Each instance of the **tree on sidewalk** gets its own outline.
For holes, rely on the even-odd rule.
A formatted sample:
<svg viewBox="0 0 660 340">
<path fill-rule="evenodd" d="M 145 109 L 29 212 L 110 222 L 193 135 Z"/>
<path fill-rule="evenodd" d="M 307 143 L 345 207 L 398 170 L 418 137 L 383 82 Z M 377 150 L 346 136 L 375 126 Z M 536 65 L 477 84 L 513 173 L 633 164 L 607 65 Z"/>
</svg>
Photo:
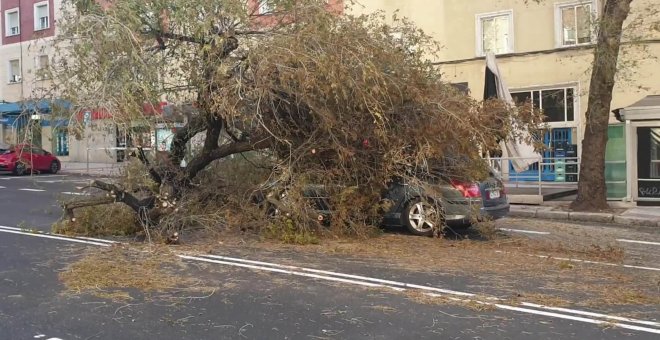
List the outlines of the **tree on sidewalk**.
<svg viewBox="0 0 660 340">
<path fill-rule="evenodd" d="M 605 180 L 605 154 L 608 137 L 608 127 L 613 90 L 619 57 L 624 22 L 629 14 L 632 0 L 606 0 L 603 12 L 598 22 L 598 30 L 589 90 L 585 134 L 582 143 L 581 164 L 579 174 L 578 192 L 576 200 L 571 204 L 571 208 L 577 210 L 601 210 L 608 209 L 607 198 L 607 190 Z"/>
</svg>

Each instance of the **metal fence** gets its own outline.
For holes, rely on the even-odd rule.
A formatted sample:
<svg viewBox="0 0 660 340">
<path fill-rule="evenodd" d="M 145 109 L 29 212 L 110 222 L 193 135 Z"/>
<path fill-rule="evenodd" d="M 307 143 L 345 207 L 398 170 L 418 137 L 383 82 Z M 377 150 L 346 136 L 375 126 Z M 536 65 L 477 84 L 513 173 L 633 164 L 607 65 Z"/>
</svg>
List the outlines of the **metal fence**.
<svg viewBox="0 0 660 340">
<path fill-rule="evenodd" d="M 496 171 L 508 185 L 509 187 L 522 188 L 535 188 L 538 195 L 542 195 L 543 187 L 551 187 L 555 188 L 565 186 L 569 183 L 577 183 L 579 180 L 579 173 L 580 159 L 577 157 L 539 157 L 510 157 L 488 158 L 488 161 L 492 169 Z M 512 166 L 512 161 L 517 161 L 524 160 L 531 164 L 528 169 L 517 173 Z"/>
</svg>

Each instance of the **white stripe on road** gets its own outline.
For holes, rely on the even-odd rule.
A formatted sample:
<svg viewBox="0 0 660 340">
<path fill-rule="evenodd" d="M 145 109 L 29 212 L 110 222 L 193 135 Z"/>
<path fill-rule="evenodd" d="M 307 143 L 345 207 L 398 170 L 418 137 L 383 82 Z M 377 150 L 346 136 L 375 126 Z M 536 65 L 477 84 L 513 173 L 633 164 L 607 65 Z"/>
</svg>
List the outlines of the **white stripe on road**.
<svg viewBox="0 0 660 340">
<path fill-rule="evenodd" d="M 0 185 L 0 189 L 5 189 L 7 187 L 1 186 Z"/>
<path fill-rule="evenodd" d="M 91 195 L 90 193 L 74 192 L 62 192 L 62 194 L 72 195 L 83 196 L 87 196 Z"/>
<path fill-rule="evenodd" d="M 618 239 L 616 241 L 627 243 L 633 243 L 649 245 L 656 245 L 660 246 L 660 242 L 641 241 L 636 240 Z"/>
<path fill-rule="evenodd" d="M 355 279 L 359 279 L 365 281 L 369 281 L 390 286 L 401 286 L 398 288 L 410 288 L 435 292 L 440 292 L 445 294 L 454 295 L 465 297 L 475 297 L 475 294 L 432 287 L 418 285 L 395 281 L 386 280 L 363 276 L 347 274 L 335 272 L 288 265 L 284 265 L 260 261 L 247 260 L 233 257 L 210 255 L 200 255 L 204 258 L 214 258 L 226 261 L 252 264 L 256 265 L 260 265 L 278 268 L 283 268 L 310 272 Z M 591 316 L 648 325 L 660 327 L 660 322 L 647 321 L 630 318 L 626 318 L 614 316 L 564 308 L 557 308 L 524 302 L 520 304 L 530 307 L 561 311 L 574 314 Z M 502 301 L 502 299 L 492 297 L 486 299 Z M 436 293 L 428 293 L 431 294 L 438 294 Z"/>
<path fill-rule="evenodd" d="M 101 242 L 113 244 L 120 243 L 116 241 L 97 238 L 87 237 L 78 236 L 76 237 L 72 237 L 60 234 L 55 234 L 44 232 L 38 231 L 34 231 L 43 234 L 59 236 L 76 239 L 80 239 L 98 242 Z M 12 230 L 21 231 L 32 234 L 33 232 L 32 230 L 28 230 L 24 228 L 11 227 L 7 226 L 0 225 L 0 229 L 7 229 Z"/>
<path fill-rule="evenodd" d="M 283 265 L 271 263 L 267 266 L 211 259 L 204 257 L 200 257 L 184 255 L 177 255 L 185 259 L 252 269 L 257 270 L 289 274 L 293 275 L 348 283 L 371 287 L 373 286 L 393 289 L 399 291 L 404 291 L 408 289 L 385 284 L 379 284 L 365 281 L 342 279 L 334 276 L 318 275 L 297 271 L 278 268 Z M 519 307 L 489 302 L 460 298 L 449 298 L 453 300 L 467 302 L 475 302 L 480 304 L 493 306 L 502 309 L 525 313 L 583 322 L 600 325 L 605 324 L 610 324 L 622 328 L 652 333 L 656 334 L 660 334 L 660 329 L 644 327 L 584 317 Z M 448 290 L 444 290 L 448 295 L 473 296 L 475 294 Z M 645 324 L 660 324 L 650 321 L 631 319 L 627 322 Z M 568 309 L 564 309 L 565 312 L 578 315 L 589 312 Z M 604 320 L 617 320 L 618 316 L 611 316 L 600 314 Z M 426 295 L 431 296 L 443 296 L 440 294 L 427 292 Z M 379 279 L 365 277 L 371 281 L 379 282 L 384 281 Z M 415 288 L 416 285 L 406 284 L 409 288 Z M 544 306 L 538 305 L 540 309 L 548 309 Z M 349 274 L 336 273 L 342 276 L 348 276 Z M 249 261 L 240 259 L 243 262 Z M 307 268 L 303 268 L 309 270 L 314 270 Z"/>
<path fill-rule="evenodd" d="M 541 235 L 548 235 L 552 233 L 548 232 L 544 232 L 528 230 L 513 229 L 505 228 L 499 228 L 499 230 L 504 231 L 520 233 L 536 234 Z"/>
<path fill-rule="evenodd" d="M 73 242 L 82 243 L 101 246 L 110 246 L 111 244 L 104 242 L 97 242 L 88 240 L 69 237 L 63 236 L 59 236 L 51 234 L 38 231 L 23 230 L 18 228 L 0 226 L 0 232 L 15 234 L 25 235 L 37 237 L 53 239 Z"/>
<path fill-rule="evenodd" d="M 178 254 L 180 258 L 191 260 L 271 272 L 351 284 L 368 287 L 378 287 L 387 288 L 398 291 L 405 291 L 409 289 L 428 290 L 435 290 L 440 288 L 429 287 L 362 276 L 284 265 L 259 261 L 253 261 L 227 257 L 214 256 L 225 260 L 218 260 L 210 258 Z M 612 321 L 612 320 L 660 327 L 660 323 L 650 321 L 627 318 L 564 308 L 551 307 L 521 302 L 521 306 L 531 307 L 526 308 L 485 301 L 470 300 L 465 297 L 472 297 L 476 295 L 469 293 L 442 289 L 443 294 L 454 295 L 450 299 L 459 301 L 472 302 L 493 306 L 500 309 L 530 314 L 570 320 L 600 325 L 611 325 L 621 328 L 656 334 L 660 334 L 660 329 L 645 327 Z M 45 237 L 74 242 L 79 242 L 102 246 L 110 246 L 110 244 L 83 240 L 79 239 L 19 231 L 9 227 L 5 228 L 0 227 L 0 232 L 14 233 L 32 236 Z M 427 296 L 443 296 L 437 293 L 426 292 Z M 320 275 L 314 273 L 327 273 L 327 275 Z M 491 298 L 498 301 L 502 299 Z M 288 268 L 296 268 L 296 270 Z M 557 312 L 567 313 L 562 314 Z M 584 317 L 591 316 L 592 318 Z M 264 265 L 255 264 L 260 263 Z"/>
<path fill-rule="evenodd" d="M 17 190 L 21 191 L 38 192 L 43 192 L 46 190 L 40 189 L 23 188 Z"/>
<path fill-rule="evenodd" d="M 599 265 L 620 267 L 634 269 L 646 270 L 655 271 L 659 271 L 660 273 L 660 268 L 640 266 L 621 264 L 602 262 L 586 260 L 574 259 L 570 258 L 556 257 L 544 255 L 526 254 L 526 256 L 535 257 L 546 259 L 550 259 L 562 261 L 567 261 L 579 263 L 595 264 Z M 496 249 L 495 253 L 499 253 L 512 254 L 509 252 L 501 251 Z"/>
<path fill-rule="evenodd" d="M 470 297 L 476 296 L 475 294 L 460 292 L 425 286 L 416 285 L 402 282 L 386 280 L 356 275 L 347 274 L 330 271 L 320 270 L 308 268 L 286 265 L 282 265 L 268 262 L 247 260 L 238 258 L 212 255 L 205 255 L 203 256 L 221 260 L 251 264 L 292 270 L 296 270 L 313 273 L 329 275 L 372 282 L 393 286 L 398 286 L 402 288 L 411 288 L 435 292 Z"/>
<path fill-rule="evenodd" d="M 4 177 L 0 177 L 0 179 L 4 180 L 19 179 L 34 179 L 43 178 L 62 177 L 66 177 L 69 175 L 40 175 L 36 176 L 16 176 Z"/>
</svg>

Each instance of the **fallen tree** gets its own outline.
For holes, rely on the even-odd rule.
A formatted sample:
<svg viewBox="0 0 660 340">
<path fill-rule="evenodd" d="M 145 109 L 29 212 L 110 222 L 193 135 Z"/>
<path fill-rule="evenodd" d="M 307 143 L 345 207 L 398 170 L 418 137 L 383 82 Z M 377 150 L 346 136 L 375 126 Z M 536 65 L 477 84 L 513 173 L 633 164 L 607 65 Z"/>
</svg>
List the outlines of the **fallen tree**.
<svg viewBox="0 0 660 340">
<path fill-rule="evenodd" d="M 229 0 L 196 1 L 190 0 L 158 1 L 117 0 L 108 8 L 85 3 L 64 26 L 59 51 L 63 59 L 53 70 L 57 95 L 71 100 L 80 108 L 95 107 L 111 112 L 117 124 L 150 123 L 143 106 L 165 98 L 172 102 L 193 103 L 196 109 L 188 115 L 187 124 L 175 132 L 168 155 L 156 161 L 139 149 L 136 155 L 156 189 L 134 192 L 119 185 L 96 181 L 91 185 L 108 193 L 111 198 L 132 208 L 146 226 L 158 226 L 164 218 L 175 213 L 183 200 L 196 199 L 207 205 L 234 203 L 234 209 L 244 209 L 245 192 L 225 191 L 227 173 L 215 173 L 211 182 L 202 182 L 199 175 L 219 169 L 212 165 L 247 152 L 259 152 L 261 165 L 268 169 L 260 182 L 278 179 L 290 188 L 312 183 L 326 185 L 338 215 L 331 223 L 339 228 L 375 222 L 381 191 L 388 180 L 421 171 L 431 173 L 430 165 L 439 160 L 451 160 L 455 174 L 471 181 L 485 175 L 486 166 L 480 157 L 480 148 L 490 148 L 498 144 L 500 136 L 516 135 L 511 126 L 526 128 L 540 124 L 540 116 L 527 109 L 515 111 L 496 100 L 482 103 L 465 96 L 441 81 L 441 76 L 427 58 L 438 51 L 439 45 L 409 22 L 395 18 L 389 25 L 380 14 L 357 16 L 336 13 L 337 7 L 320 0 L 278 0 L 275 13 L 260 13 L 253 1 Z M 304 200 L 289 196 L 295 207 L 288 214 L 298 229 L 317 225 Z M 180 166 L 195 135 L 204 134 L 202 146 L 193 152 L 185 167 Z M 88 203 L 69 203 L 64 205 L 69 217 L 83 204 L 104 204 L 108 201 L 95 199 Z M 208 186 L 218 185 L 214 195 L 196 196 Z"/>
</svg>

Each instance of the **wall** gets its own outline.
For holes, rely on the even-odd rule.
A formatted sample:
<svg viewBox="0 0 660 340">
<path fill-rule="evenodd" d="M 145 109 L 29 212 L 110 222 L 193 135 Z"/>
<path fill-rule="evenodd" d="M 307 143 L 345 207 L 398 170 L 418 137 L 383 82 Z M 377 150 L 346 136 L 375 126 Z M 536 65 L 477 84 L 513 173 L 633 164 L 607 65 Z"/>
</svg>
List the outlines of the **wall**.
<svg viewBox="0 0 660 340">
<path fill-rule="evenodd" d="M 54 0 L 48 0 L 49 8 L 49 29 L 34 31 L 34 4 L 42 2 L 45 0 L 2 0 L 0 4 L 0 8 L 2 11 L 1 23 L 2 21 L 2 44 L 5 45 L 18 43 L 40 38 L 50 37 L 54 36 L 56 23 L 55 18 L 56 6 L 59 6 L 60 1 L 54 2 Z M 20 26 L 20 34 L 15 36 L 6 37 L 5 12 L 6 10 L 10 10 L 15 8 L 19 8 Z"/>
</svg>

